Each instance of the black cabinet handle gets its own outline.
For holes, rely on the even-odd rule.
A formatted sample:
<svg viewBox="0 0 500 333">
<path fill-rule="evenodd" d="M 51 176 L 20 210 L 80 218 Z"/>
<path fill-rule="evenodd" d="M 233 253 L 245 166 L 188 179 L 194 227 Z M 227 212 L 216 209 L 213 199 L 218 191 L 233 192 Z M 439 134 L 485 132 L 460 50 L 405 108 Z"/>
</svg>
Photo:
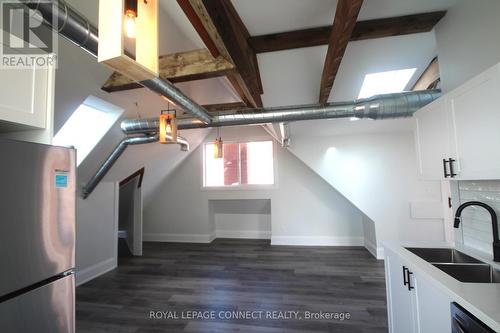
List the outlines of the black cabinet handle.
<svg viewBox="0 0 500 333">
<path fill-rule="evenodd" d="M 453 163 L 457 160 L 450 158 L 449 157 L 448 161 L 450 169 L 450 174 L 449 174 L 452 178 L 456 176 L 457 175 L 454 171 Z"/>
<path fill-rule="evenodd" d="M 443 166 L 444 174 L 444 178 L 446 178 L 450 177 L 450 173 L 449 175 L 447 171 L 447 167 L 446 165 L 449 161 L 445 159 L 443 159 Z"/>
<path fill-rule="evenodd" d="M 414 274 L 408 269 L 407 270 L 407 283 L 408 289 L 410 292 L 413 288 L 414 290 L 414 286 L 411 286 L 411 282 L 410 275 Z"/>
<path fill-rule="evenodd" d="M 403 284 L 405 287 L 408 283 L 407 277 L 408 275 L 407 276 L 407 271 L 409 271 L 407 267 L 403 266 Z"/>
</svg>

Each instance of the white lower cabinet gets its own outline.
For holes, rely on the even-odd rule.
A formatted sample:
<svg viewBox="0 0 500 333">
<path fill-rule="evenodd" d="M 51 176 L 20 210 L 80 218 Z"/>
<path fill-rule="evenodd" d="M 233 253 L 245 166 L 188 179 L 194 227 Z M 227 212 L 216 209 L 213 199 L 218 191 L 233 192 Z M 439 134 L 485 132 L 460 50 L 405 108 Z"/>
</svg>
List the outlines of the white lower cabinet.
<svg viewBox="0 0 500 333">
<path fill-rule="evenodd" d="M 413 299 L 413 291 L 409 290 L 406 282 L 407 278 L 407 273 L 403 269 L 407 268 L 407 264 L 395 255 L 385 254 L 386 285 L 388 302 L 388 316 L 390 332 L 393 333 L 411 333 L 416 332 L 414 304 Z"/>
<path fill-rule="evenodd" d="M 413 271 L 411 265 L 394 253 L 386 250 L 385 257 L 386 280 L 388 307 L 389 332 L 394 333 L 438 333 L 451 332 L 451 320 L 450 307 L 452 299 L 448 296 L 424 276 Z"/>
</svg>

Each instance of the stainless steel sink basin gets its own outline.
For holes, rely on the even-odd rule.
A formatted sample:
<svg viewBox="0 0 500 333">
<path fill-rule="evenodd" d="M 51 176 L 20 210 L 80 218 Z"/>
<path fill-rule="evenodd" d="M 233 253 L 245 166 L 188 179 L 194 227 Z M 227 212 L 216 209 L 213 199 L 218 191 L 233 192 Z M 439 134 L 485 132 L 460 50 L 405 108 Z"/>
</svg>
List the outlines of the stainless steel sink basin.
<svg viewBox="0 0 500 333">
<path fill-rule="evenodd" d="M 469 283 L 500 283 L 500 271 L 493 268 L 487 264 L 433 264 L 433 265 L 454 278 L 459 281 Z"/>
<path fill-rule="evenodd" d="M 451 248 L 411 248 L 405 248 L 411 252 L 428 262 L 433 263 L 476 263 L 480 264 L 482 262 L 461 252 Z"/>
</svg>

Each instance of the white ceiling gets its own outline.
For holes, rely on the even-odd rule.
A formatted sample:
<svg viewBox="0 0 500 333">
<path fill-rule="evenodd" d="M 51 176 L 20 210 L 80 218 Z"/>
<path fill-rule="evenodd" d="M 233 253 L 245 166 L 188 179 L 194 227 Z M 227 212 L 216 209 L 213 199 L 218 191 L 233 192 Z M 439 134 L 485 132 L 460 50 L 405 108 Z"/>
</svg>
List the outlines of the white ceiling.
<svg viewBox="0 0 500 333">
<path fill-rule="evenodd" d="M 231 0 L 251 35 L 259 35 L 287 31 L 320 26 L 331 25 L 333 22 L 337 0 L 250 0 Z M 359 20 L 363 20 L 398 16 L 446 9 L 454 4 L 457 0 L 365 0 L 359 16 Z"/>
</svg>

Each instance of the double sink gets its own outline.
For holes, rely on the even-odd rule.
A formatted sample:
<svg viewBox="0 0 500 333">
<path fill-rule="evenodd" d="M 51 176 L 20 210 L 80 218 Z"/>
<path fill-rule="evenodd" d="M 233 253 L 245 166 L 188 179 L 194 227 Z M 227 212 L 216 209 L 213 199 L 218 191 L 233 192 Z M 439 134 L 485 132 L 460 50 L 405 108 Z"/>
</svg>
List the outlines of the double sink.
<svg viewBox="0 0 500 333">
<path fill-rule="evenodd" d="M 500 283 L 500 271 L 488 264 L 478 260 L 452 248 L 421 248 L 407 247 L 406 249 L 426 261 L 430 263 L 457 280 L 461 282 L 472 283 Z"/>
</svg>

